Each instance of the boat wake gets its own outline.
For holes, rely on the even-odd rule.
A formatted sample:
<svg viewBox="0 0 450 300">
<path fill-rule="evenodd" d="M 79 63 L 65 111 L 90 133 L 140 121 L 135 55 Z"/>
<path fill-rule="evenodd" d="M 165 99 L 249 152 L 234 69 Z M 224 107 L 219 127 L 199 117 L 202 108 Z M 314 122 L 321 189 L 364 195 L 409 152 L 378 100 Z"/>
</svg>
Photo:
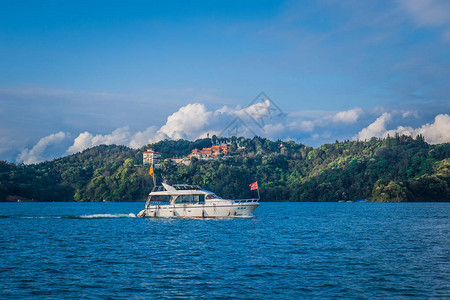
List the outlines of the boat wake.
<svg viewBox="0 0 450 300">
<path fill-rule="evenodd" d="M 78 217 L 80 218 L 85 219 L 89 219 L 108 218 L 136 218 L 136 215 L 132 213 L 128 213 L 130 214 L 100 214 L 84 215 Z"/>
<path fill-rule="evenodd" d="M 28 219 L 98 219 L 119 218 L 135 218 L 137 217 L 134 213 L 131 213 L 127 214 L 98 214 L 80 215 L 70 216 L 72 215 L 54 216 L 35 216 L 13 215 L 4 215 L 0 216 L 0 218 L 7 218 Z"/>
</svg>

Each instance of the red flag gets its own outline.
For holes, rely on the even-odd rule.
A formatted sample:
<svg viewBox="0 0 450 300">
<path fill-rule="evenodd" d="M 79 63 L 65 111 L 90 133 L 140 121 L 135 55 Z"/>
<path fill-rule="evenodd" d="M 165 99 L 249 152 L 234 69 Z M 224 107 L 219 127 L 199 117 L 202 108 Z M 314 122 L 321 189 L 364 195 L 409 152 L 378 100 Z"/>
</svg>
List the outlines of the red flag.
<svg viewBox="0 0 450 300">
<path fill-rule="evenodd" d="M 250 186 L 250 190 L 257 190 L 258 189 L 258 185 L 257 181 L 249 185 Z"/>
</svg>

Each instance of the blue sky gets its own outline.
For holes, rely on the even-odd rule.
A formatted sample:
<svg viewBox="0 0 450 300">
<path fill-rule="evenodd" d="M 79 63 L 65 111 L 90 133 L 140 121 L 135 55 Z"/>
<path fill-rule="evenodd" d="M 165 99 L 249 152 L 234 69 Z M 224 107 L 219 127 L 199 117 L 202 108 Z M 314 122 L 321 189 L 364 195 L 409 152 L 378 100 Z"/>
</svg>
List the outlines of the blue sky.
<svg viewBox="0 0 450 300">
<path fill-rule="evenodd" d="M 315 1 L 0 1 L 0 160 L 33 163 L 69 154 L 100 143 L 117 143 L 137 147 L 162 138 L 183 138 L 194 139 L 208 133 L 220 133 L 237 117 L 249 127 L 245 135 L 257 134 L 274 139 L 291 139 L 313 146 L 344 139 L 361 139 L 396 132 L 414 135 L 422 132 L 430 143 L 448 142 L 450 129 L 450 2 L 444 0 L 350 1 L 319 0 Z M 269 112 L 275 103 L 285 114 L 277 117 L 266 114 L 264 128 L 253 122 L 245 109 L 262 90 L 272 102 L 261 98 L 260 105 L 249 109 L 254 113 Z"/>
</svg>

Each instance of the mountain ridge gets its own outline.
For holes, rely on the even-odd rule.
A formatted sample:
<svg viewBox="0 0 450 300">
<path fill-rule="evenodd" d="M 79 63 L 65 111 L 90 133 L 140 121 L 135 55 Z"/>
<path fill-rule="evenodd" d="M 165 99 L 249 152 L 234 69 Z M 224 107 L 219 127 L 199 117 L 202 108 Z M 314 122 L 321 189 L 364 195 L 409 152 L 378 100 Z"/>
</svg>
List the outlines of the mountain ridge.
<svg viewBox="0 0 450 300">
<path fill-rule="evenodd" d="M 427 144 L 421 135 L 414 138 L 396 135 L 385 139 L 373 138 L 367 141 L 338 141 L 315 148 L 291 141 L 272 141 L 261 137 L 247 138 L 213 138 L 193 141 L 181 140 L 165 140 L 136 149 L 118 145 L 104 145 L 96 146 L 75 154 L 42 163 L 29 165 L 15 164 L 0 161 L 0 201 L 6 201 L 7 196 L 14 195 L 39 201 L 144 201 L 152 187 L 152 179 L 148 173 L 148 165 L 142 165 L 142 152 L 149 147 L 161 153 L 163 158 L 186 156 L 195 148 L 209 147 L 214 144 L 228 142 L 231 148 L 230 157 L 207 160 L 192 159 L 190 165 L 175 165 L 169 160 L 163 160 L 155 172 L 159 182 L 162 174 L 171 183 L 184 183 L 197 184 L 224 197 L 237 198 L 250 198 L 256 196 L 249 189 L 248 184 L 258 180 L 261 191 L 261 201 L 355 201 L 361 199 L 379 202 L 450 201 L 450 143 L 434 145 Z"/>
</svg>

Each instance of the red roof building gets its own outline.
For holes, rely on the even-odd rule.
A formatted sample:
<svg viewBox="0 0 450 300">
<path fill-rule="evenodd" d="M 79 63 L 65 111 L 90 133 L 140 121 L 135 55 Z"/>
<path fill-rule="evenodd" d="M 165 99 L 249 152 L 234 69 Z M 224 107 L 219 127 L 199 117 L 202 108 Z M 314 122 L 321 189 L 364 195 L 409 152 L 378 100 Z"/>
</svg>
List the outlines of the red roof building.
<svg viewBox="0 0 450 300">
<path fill-rule="evenodd" d="M 227 155 L 227 154 L 229 150 L 228 145 L 223 144 L 225 145 L 213 146 L 209 148 L 203 148 L 202 150 L 194 149 L 192 150 L 191 154 L 188 155 L 189 158 L 195 157 L 204 159 L 213 158 L 220 155 Z"/>
</svg>

